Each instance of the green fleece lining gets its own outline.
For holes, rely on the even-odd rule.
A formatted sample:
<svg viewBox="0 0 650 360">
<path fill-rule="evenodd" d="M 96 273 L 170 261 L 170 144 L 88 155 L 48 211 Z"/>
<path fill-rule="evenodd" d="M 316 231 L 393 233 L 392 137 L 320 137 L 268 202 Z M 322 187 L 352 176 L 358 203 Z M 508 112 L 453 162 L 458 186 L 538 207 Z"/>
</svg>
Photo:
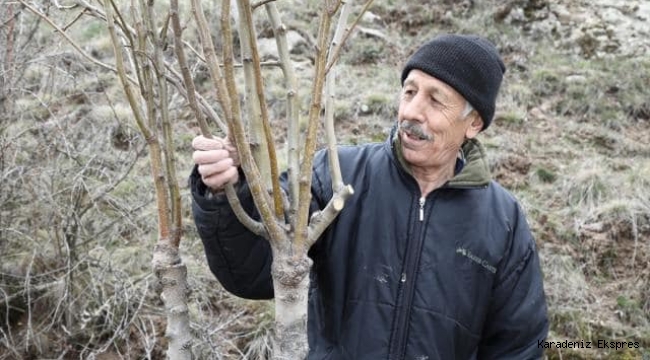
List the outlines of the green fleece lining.
<svg viewBox="0 0 650 360">
<path fill-rule="evenodd" d="M 467 139 L 462 146 L 462 150 L 465 156 L 466 162 L 462 170 L 451 179 L 444 187 L 450 188 L 481 187 L 488 185 L 491 180 L 489 166 L 485 150 L 481 143 L 476 139 Z M 393 146 L 397 158 L 403 169 L 407 172 L 412 175 L 410 167 L 404 158 L 402 152 L 401 142 L 397 132 L 393 138 Z"/>
</svg>

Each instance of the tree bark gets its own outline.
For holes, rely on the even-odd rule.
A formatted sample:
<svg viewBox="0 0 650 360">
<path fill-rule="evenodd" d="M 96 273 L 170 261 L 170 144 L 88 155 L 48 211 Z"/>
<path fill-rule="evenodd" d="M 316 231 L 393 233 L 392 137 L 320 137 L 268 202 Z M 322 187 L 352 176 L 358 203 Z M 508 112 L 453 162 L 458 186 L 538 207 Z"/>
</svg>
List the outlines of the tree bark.
<svg viewBox="0 0 650 360">
<path fill-rule="evenodd" d="M 307 255 L 306 249 L 295 255 L 288 249 L 274 249 L 274 258 L 272 266 L 272 276 L 274 280 L 275 312 L 276 310 L 273 360 L 292 360 L 305 359 L 309 350 L 307 331 L 308 294 L 310 282 L 309 273 L 313 262 Z"/>
<path fill-rule="evenodd" d="M 189 312 L 187 304 L 187 297 L 189 290 L 187 286 L 187 268 L 182 262 L 178 252 L 178 248 L 167 244 L 169 241 L 161 240 L 155 248 L 152 262 L 155 275 L 158 280 L 161 287 L 160 294 L 164 304 L 167 315 L 167 321 L 166 336 L 169 340 L 167 352 L 167 358 L 171 360 L 190 360 L 194 359 L 192 348 L 193 339 L 190 329 Z"/>
</svg>

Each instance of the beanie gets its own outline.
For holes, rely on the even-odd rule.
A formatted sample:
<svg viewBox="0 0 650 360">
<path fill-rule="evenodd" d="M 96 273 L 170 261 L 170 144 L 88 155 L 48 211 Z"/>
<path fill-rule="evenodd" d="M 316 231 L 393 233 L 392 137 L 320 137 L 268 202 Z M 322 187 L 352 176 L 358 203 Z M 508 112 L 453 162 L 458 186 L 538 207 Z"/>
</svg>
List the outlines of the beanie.
<svg viewBox="0 0 650 360">
<path fill-rule="evenodd" d="M 418 69 L 448 84 L 464 97 L 480 115 L 484 123 L 482 130 L 486 129 L 492 121 L 494 115 L 496 99 L 505 70 L 505 66 L 495 46 L 486 39 L 475 35 L 456 35 L 445 34 L 436 37 L 419 48 L 410 58 L 405 65 L 401 75 L 402 86 L 411 69 Z"/>
</svg>

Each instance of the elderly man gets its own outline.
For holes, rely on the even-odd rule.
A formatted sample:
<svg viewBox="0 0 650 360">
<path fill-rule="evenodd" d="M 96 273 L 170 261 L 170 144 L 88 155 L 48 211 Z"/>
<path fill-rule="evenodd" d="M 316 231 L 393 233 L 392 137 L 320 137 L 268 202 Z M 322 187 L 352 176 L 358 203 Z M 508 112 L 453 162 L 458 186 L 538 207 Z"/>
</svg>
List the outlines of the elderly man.
<svg viewBox="0 0 650 360">
<path fill-rule="evenodd" d="M 497 50 L 489 41 L 477 36 L 443 34 L 423 45 L 406 63 L 401 74 L 402 86 L 397 122 L 386 143 L 339 147 L 343 180 L 354 187 L 355 193 L 337 219 L 309 252 L 314 261 L 309 304 L 309 359 L 428 359 L 535 359 L 543 356 L 537 342 L 547 337 L 548 325 L 542 278 L 536 246 L 523 213 L 515 198 L 490 178 L 486 155 L 476 136 L 492 122 L 496 99 L 505 69 Z M 273 297 L 270 269 L 271 251 L 266 241 L 251 234 L 236 220 L 223 195 L 206 196 L 206 189 L 220 190 L 225 183 L 237 183 L 243 202 L 253 207 L 245 182 L 237 169 L 232 151 L 223 150 L 223 141 L 199 137 L 193 142 L 196 167 L 191 176 L 194 216 L 211 269 L 226 289 L 239 296 L 256 299 Z M 312 210 L 323 207 L 332 196 L 326 151 L 315 157 Z"/>
</svg>

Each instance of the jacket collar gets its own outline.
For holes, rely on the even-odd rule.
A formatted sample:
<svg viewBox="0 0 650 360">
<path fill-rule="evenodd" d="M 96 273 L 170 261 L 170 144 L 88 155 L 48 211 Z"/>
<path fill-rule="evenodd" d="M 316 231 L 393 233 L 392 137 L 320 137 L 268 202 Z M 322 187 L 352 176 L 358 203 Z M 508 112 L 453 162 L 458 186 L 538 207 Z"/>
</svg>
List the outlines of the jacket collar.
<svg viewBox="0 0 650 360">
<path fill-rule="evenodd" d="M 461 147 L 456 161 L 455 170 L 455 176 L 443 187 L 450 188 L 470 188 L 487 186 L 491 179 L 490 171 L 486 153 L 484 148 L 477 138 L 466 140 Z M 393 154 L 396 158 L 400 167 L 412 177 L 410 167 L 404 158 L 402 152 L 401 141 L 397 132 L 397 125 L 394 125 L 392 129 L 388 140 L 391 146 Z"/>
</svg>

